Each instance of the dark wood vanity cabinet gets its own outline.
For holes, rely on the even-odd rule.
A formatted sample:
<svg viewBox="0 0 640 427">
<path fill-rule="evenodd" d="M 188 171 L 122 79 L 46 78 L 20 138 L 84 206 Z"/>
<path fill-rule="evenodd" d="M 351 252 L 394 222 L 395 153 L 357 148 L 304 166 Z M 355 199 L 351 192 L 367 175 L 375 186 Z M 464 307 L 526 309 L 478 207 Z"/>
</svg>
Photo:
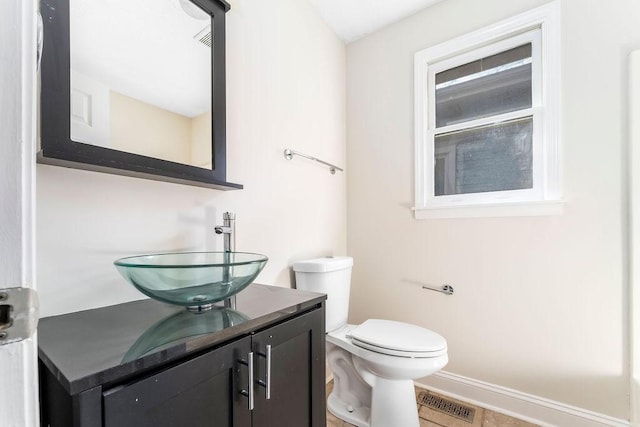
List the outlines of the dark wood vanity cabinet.
<svg viewBox="0 0 640 427">
<path fill-rule="evenodd" d="M 325 392 L 325 357 L 324 312 L 316 311 L 272 328 L 260 332 L 252 336 L 252 347 L 254 354 L 258 353 L 257 377 L 261 383 L 257 383 L 255 405 L 253 412 L 253 427 L 277 427 L 326 426 Z M 270 370 L 270 399 L 266 400 L 267 384 L 261 385 L 267 376 L 266 346 L 271 345 Z M 322 391 L 317 384 L 322 383 Z M 321 328 L 321 337 L 317 336 Z M 317 366 L 320 362 L 323 366 Z"/>
<path fill-rule="evenodd" d="M 251 426 L 251 414 L 247 407 L 247 398 L 240 394 L 242 390 L 246 390 L 248 381 L 247 366 L 242 366 L 241 361 L 245 361 L 250 350 L 251 338 L 247 337 L 143 379 L 109 389 L 102 393 L 104 427 L 159 427 L 182 426 Z"/>
<path fill-rule="evenodd" d="M 50 368 L 52 360 L 45 355 L 41 345 L 41 426 L 62 427 L 130 427 L 209 427 L 275 427 L 322 427 L 326 426 L 325 405 L 325 364 L 324 301 L 295 313 L 283 311 L 268 314 L 268 325 L 255 327 L 246 333 L 205 348 L 199 348 L 198 340 L 203 341 L 203 336 L 188 342 L 185 346 L 198 349 L 184 357 L 162 363 L 150 369 L 144 366 L 154 359 L 137 359 L 132 362 L 134 367 L 138 363 L 141 373 L 122 374 L 123 379 L 111 381 L 108 372 L 96 373 L 95 380 L 104 383 L 76 392 L 66 390 L 74 383 L 60 380 L 60 371 L 54 373 Z M 162 358 L 171 353 L 171 348 L 155 353 L 156 357 Z M 239 325 L 245 329 L 258 318 Z M 204 342 L 215 338 L 207 335 Z M 122 371 L 132 372 L 130 366 Z"/>
</svg>

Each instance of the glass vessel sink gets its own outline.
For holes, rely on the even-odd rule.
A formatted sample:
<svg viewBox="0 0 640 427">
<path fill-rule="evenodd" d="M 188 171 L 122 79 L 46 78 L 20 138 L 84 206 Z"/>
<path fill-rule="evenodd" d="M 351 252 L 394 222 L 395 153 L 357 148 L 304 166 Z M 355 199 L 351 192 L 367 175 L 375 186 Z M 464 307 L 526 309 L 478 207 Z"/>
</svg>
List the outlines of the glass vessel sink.
<svg viewBox="0 0 640 427">
<path fill-rule="evenodd" d="M 229 298 L 247 287 L 258 275 L 268 261 L 268 257 L 259 254 L 239 252 L 184 252 L 146 255 L 123 258 L 113 262 L 123 277 L 144 294 L 152 298 L 166 303 L 185 306 L 192 311 L 203 311 L 211 308 L 213 303 Z"/>
</svg>

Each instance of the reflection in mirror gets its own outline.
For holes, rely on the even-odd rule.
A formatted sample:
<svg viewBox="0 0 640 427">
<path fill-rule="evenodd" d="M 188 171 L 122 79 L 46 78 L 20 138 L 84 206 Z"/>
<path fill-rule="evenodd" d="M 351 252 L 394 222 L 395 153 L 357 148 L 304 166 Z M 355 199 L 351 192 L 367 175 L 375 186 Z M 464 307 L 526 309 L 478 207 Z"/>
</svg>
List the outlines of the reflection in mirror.
<svg viewBox="0 0 640 427">
<path fill-rule="evenodd" d="M 71 140 L 103 147 L 208 169 L 212 169 L 212 58 L 211 53 L 213 21 L 209 15 L 188 0 L 70 0 L 71 90 L 70 102 Z"/>
<path fill-rule="evenodd" d="M 215 306 L 212 310 L 195 314 L 184 310 L 168 316 L 157 322 L 143 333 L 130 348 L 122 359 L 123 363 L 134 361 L 142 356 L 169 348 L 192 337 L 203 336 L 246 322 L 249 317 L 240 312 L 227 308 Z"/>
</svg>

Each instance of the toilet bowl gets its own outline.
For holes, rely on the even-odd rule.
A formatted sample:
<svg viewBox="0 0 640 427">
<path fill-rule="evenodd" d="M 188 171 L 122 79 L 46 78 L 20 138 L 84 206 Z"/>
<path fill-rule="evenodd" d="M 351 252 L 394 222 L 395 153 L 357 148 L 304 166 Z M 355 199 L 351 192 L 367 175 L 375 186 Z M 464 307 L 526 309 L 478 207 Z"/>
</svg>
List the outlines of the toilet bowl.
<svg viewBox="0 0 640 427">
<path fill-rule="evenodd" d="M 327 294 L 326 309 L 326 320 L 327 360 L 334 377 L 334 388 L 327 401 L 327 407 L 332 414 L 359 427 L 419 427 L 413 380 L 427 376 L 441 369 L 448 361 L 446 341 L 443 337 L 427 329 L 406 323 L 379 319 L 370 319 L 359 325 L 347 324 L 351 268 L 353 264 L 352 257 L 334 257 L 302 261 L 294 264 L 297 288 Z"/>
</svg>

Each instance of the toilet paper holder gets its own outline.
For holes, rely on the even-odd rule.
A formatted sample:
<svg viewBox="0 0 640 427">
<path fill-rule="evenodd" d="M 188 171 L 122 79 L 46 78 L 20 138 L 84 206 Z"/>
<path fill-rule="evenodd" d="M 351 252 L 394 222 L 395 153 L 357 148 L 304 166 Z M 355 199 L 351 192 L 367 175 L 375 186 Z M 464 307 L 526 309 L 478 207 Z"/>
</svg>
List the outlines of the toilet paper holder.
<svg viewBox="0 0 640 427">
<path fill-rule="evenodd" d="M 422 285 L 422 289 L 430 290 L 443 293 L 443 294 L 448 295 L 453 295 L 454 291 L 454 289 L 451 285 L 445 284 L 439 289 L 434 287 L 433 287 L 425 285 Z"/>
<path fill-rule="evenodd" d="M 446 284 L 439 288 L 435 286 L 421 282 L 413 280 L 407 279 L 403 279 L 404 282 L 420 285 L 422 289 L 429 290 L 442 293 L 446 295 L 454 295 L 454 289 L 452 285 Z"/>
</svg>

